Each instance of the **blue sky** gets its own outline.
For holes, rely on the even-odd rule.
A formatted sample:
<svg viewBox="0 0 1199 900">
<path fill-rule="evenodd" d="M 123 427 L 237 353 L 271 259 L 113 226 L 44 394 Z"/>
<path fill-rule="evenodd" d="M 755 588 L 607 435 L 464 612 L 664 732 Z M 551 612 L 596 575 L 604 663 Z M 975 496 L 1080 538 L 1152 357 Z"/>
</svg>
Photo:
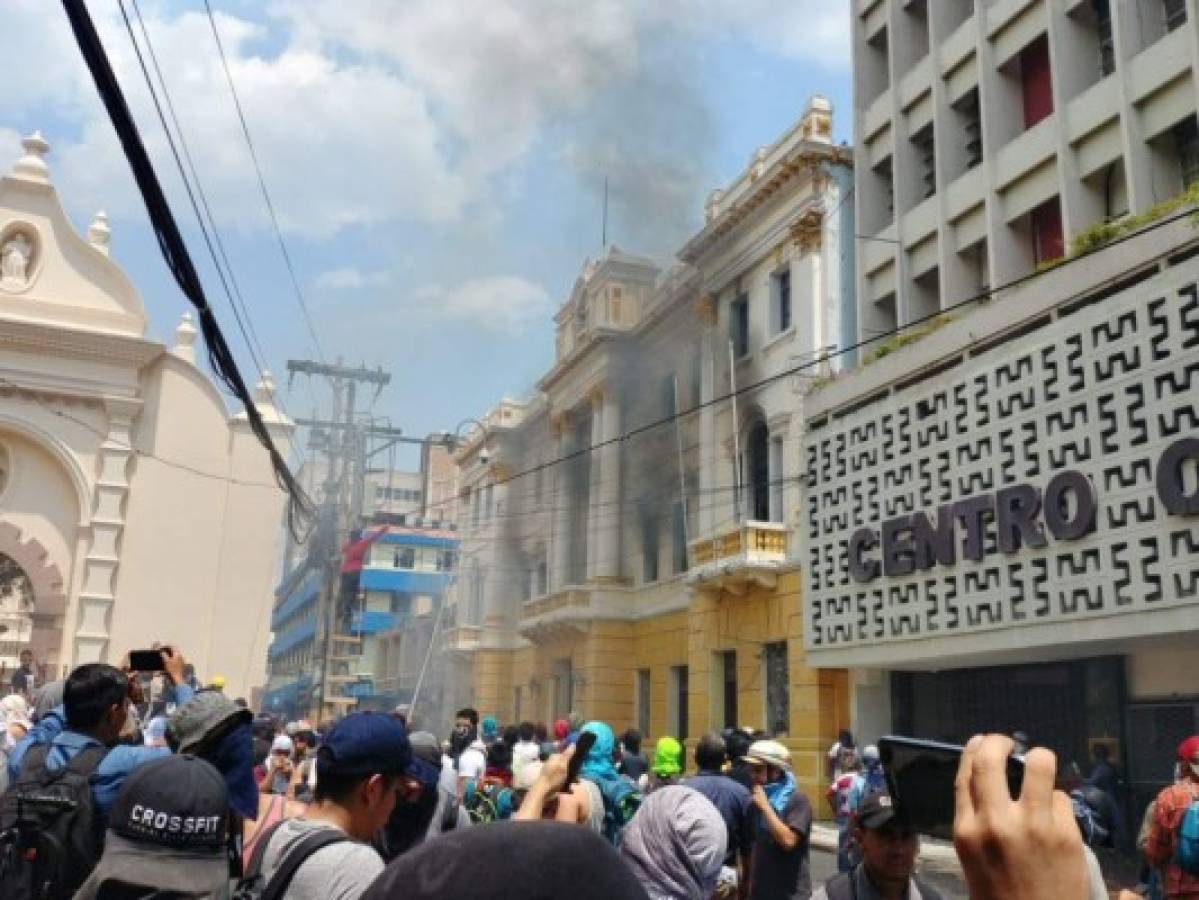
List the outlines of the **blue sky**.
<svg viewBox="0 0 1199 900">
<path fill-rule="evenodd" d="M 552 313 L 568 293 L 586 257 L 599 253 L 603 174 L 610 179 L 610 241 L 664 260 L 700 225 L 702 204 L 711 189 L 737 176 L 757 146 L 771 142 L 796 120 L 811 93 L 824 93 L 835 105 L 837 140 L 851 138 L 848 15 L 834 0 L 793 0 L 786 7 L 758 0 L 570 0 L 404 0 L 212 1 L 253 137 L 325 355 L 389 368 L 394 380 L 373 408 L 412 435 L 452 427 L 465 416 L 478 416 L 503 395 L 523 395 L 552 361 Z M 17 157 L 19 136 L 39 128 L 53 146 L 49 162 L 65 206 L 81 230 L 99 207 L 110 213 L 114 257 L 134 277 L 150 314 L 152 335 L 167 341 L 186 304 L 164 268 L 135 190 L 58 5 L 38 0 L 5 0 L 6 23 L 0 46 L 8 70 L 22 73 L 18 89 L 0 93 L 0 165 Z M 263 351 L 291 414 L 308 416 L 324 392 L 286 383 L 285 359 L 315 354 L 263 206 L 200 0 L 141 0 L 146 24 Z M 114 2 L 91 6 L 207 289 L 247 376 L 256 374 L 204 246 Z"/>
</svg>

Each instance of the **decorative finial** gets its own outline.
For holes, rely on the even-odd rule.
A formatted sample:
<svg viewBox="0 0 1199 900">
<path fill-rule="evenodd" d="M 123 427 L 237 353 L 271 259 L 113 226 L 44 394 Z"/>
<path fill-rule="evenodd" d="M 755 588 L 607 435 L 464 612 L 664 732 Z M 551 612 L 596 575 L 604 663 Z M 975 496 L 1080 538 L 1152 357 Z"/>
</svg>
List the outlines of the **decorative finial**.
<svg viewBox="0 0 1199 900">
<path fill-rule="evenodd" d="M 111 233 L 106 213 L 102 210 L 96 213 L 88 229 L 87 240 L 91 245 L 105 255 L 109 255 L 109 248 Z"/>
<path fill-rule="evenodd" d="M 175 332 L 175 345 L 171 351 L 173 355 L 190 363 L 195 364 L 195 353 L 194 349 L 197 333 L 197 329 L 194 324 L 190 312 L 185 312 Z"/>
<path fill-rule="evenodd" d="M 32 135 L 25 137 L 21 143 L 26 153 L 14 164 L 12 175 L 23 180 L 49 184 L 49 168 L 43 158 L 50 148 L 49 143 L 44 139 L 39 131 L 35 131 Z"/>
<path fill-rule="evenodd" d="M 255 387 L 255 401 L 257 405 L 273 405 L 273 400 L 276 389 L 276 383 L 270 371 L 264 369 L 261 376 Z"/>
</svg>

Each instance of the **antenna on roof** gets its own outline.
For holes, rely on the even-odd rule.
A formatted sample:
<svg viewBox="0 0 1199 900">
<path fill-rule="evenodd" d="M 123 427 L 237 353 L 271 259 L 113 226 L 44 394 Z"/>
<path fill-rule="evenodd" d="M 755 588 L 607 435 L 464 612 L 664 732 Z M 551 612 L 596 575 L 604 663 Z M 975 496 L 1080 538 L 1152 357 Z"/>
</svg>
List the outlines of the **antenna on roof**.
<svg viewBox="0 0 1199 900">
<path fill-rule="evenodd" d="M 607 244 L 608 201 L 608 178 L 605 174 L 604 181 L 603 208 L 602 215 L 602 245 L 606 250 Z"/>
</svg>

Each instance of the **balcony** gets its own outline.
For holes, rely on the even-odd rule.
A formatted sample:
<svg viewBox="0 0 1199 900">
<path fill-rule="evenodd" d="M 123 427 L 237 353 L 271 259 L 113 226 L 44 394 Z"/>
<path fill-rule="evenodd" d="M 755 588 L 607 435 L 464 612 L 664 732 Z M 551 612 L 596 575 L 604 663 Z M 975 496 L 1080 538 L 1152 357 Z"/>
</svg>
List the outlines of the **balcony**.
<svg viewBox="0 0 1199 900">
<path fill-rule="evenodd" d="M 570 635 L 583 633 L 592 615 L 592 592 L 588 588 L 573 586 L 526 601 L 522 605 L 518 631 L 525 638 L 536 643 L 550 642 Z"/>
<path fill-rule="evenodd" d="M 788 565 L 787 543 L 788 527 L 782 523 L 747 520 L 728 528 L 711 537 L 701 538 L 690 543 L 691 567 L 687 577 L 688 583 L 700 590 L 724 591 L 739 597 L 756 586 L 771 589 L 776 586 L 779 571 Z"/>
<path fill-rule="evenodd" d="M 444 631 L 444 648 L 447 653 L 469 654 L 477 650 L 481 641 L 482 627 L 473 625 L 453 625 Z"/>
</svg>

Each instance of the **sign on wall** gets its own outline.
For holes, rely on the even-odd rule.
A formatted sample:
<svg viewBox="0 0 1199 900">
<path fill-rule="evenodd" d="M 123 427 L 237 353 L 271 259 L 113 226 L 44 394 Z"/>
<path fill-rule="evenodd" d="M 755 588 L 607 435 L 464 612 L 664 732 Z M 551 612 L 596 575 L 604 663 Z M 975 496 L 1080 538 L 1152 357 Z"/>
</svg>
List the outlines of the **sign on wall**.
<svg viewBox="0 0 1199 900">
<path fill-rule="evenodd" d="M 1141 614 L 1199 602 L 1199 294 L 1191 265 L 1172 269 L 962 363 L 956 367 L 809 431 L 804 442 L 806 473 L 804 556 L 806 643 L 812 651 L 830 651 L 1113 616 Z"/>
</svg>

